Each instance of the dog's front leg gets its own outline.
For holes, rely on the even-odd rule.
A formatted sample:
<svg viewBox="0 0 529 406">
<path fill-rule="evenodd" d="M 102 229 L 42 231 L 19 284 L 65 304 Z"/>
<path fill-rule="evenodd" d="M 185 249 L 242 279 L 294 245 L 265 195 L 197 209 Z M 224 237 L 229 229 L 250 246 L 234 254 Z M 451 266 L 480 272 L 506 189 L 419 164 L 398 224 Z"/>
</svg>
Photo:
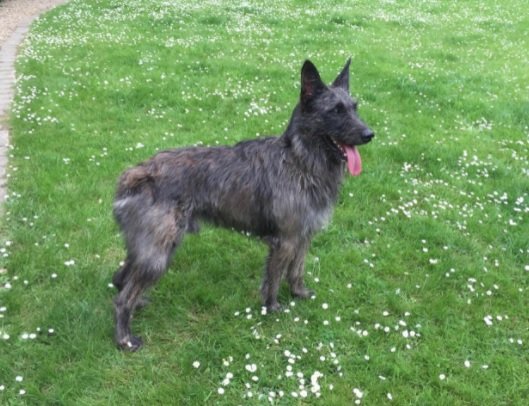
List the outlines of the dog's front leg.
<svg viewBox="0 0 529 406">
<path fill-rule="evenodd" d="M 310 298 L 314 293 L 314 292 L 306 288 L 304 282 L 304 263 L 306 254 L 310 244 L 310 240 L 302 240 L 297 245 L 295 249 L 294 257 L 288 266 L 287 273 L 287 279 L 291 293 L 294 297 L 298 297 L 304 299 Z"/>
<path fill-rule="evenodd" d="M 266 264 L 265 273 L 261 289 L 261 292 L 264 304 L 269 311 L 277 311 L 281 309 L 281 307 L 277 299 L 278 291 L 283 274 L 295 257 L 296 251 L 295 252 L 296 244 L 289 240 L 284 240 L 280 238 L 273 238 L 268 240 L 270 249 Z"/>
</svg>

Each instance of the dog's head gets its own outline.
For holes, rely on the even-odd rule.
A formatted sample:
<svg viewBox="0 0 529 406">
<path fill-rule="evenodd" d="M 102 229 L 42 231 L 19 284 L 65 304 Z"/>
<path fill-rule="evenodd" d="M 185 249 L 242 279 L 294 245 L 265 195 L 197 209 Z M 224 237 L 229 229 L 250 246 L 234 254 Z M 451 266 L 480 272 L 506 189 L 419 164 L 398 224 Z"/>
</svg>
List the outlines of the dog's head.
<svg viewBox="0 0 529 406">
<path fill-rule="evenodd" d="M 307 60 L 304 64 L 301 71 L 301 82 L 300 113 L 304 116 L 303 120 L 311 130 L 312 137 L 318 137 L 314 140 L 322 144 L 328 155 L 332 158 L 346 161 L 349 171 L 353 176 L 361 173 L 361 161 L 357 146 L 370 142 L 374 136 L 374 132 L 360 119 L 357 113 L 357 102 L 349 95 L 349 68 L 351 59 L 349 59 L 341 72 L 330 86 L 325 85 L 321 79 L 317 69 L 313 63 Z"/>
</svg>

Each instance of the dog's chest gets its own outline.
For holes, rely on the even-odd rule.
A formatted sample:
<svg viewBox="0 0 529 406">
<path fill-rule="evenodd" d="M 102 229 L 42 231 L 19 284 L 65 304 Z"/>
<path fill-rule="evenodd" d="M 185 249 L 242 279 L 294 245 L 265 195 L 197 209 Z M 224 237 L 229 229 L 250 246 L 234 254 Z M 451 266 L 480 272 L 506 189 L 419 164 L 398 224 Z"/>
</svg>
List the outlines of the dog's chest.
<svg viewBox="0 0 529 406">
<path fill-rule="evenodd" d="M 316 187 L 301 187 L 297 185 L 299 187 L 293 188 L 275 190 L 273 202 L 273 214 L 277 222 L 278 228 L 283 231 L 306 235 L 312 235 L 328 225 L 331 219 L 335 200 L 335 196 L 328 190 Z"/>
<path fill-rule="evenodd" d="M 313 234 L 328 226 L 331 220 L 333 212 L 333 205 L 329 205 L 322 209 L 311 208 L 307 211 L 307 215 L 304 223 L 307 234 Z"/>
</svg>

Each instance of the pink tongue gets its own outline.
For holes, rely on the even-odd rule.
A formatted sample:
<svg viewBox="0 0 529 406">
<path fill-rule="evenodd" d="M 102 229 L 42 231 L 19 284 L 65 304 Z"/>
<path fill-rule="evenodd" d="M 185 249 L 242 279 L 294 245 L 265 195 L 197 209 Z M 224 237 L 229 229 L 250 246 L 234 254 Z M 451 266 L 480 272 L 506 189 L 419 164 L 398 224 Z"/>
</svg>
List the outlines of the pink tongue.
<svg viewBox="0 0 529 406">
<path fill-rule="evenodd" d="M 357 176 L 361 174 L 362 168 L 362 164 L 360 155 L 356 147 L 346 146 L 344 144 L 343 148 L 345 149 L 347 157 L 347 164 L 349 172 L 353 176 Z"/>
</svg>

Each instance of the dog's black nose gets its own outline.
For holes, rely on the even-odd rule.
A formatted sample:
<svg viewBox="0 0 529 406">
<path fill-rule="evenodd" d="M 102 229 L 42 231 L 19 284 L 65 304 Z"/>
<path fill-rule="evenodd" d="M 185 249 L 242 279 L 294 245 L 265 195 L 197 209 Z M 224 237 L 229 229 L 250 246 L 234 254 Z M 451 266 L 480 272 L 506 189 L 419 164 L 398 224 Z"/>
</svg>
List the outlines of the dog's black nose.
<svg viewBox="0 0 529 406">
<path fill-rule="evenodd" d="M 365 129 L 364 129 L 361 135 L 362 141 L 365 143 L 369 142 L 375 135 L 373 131 L 371 129 L 367 128 Z"/>
</svg>

